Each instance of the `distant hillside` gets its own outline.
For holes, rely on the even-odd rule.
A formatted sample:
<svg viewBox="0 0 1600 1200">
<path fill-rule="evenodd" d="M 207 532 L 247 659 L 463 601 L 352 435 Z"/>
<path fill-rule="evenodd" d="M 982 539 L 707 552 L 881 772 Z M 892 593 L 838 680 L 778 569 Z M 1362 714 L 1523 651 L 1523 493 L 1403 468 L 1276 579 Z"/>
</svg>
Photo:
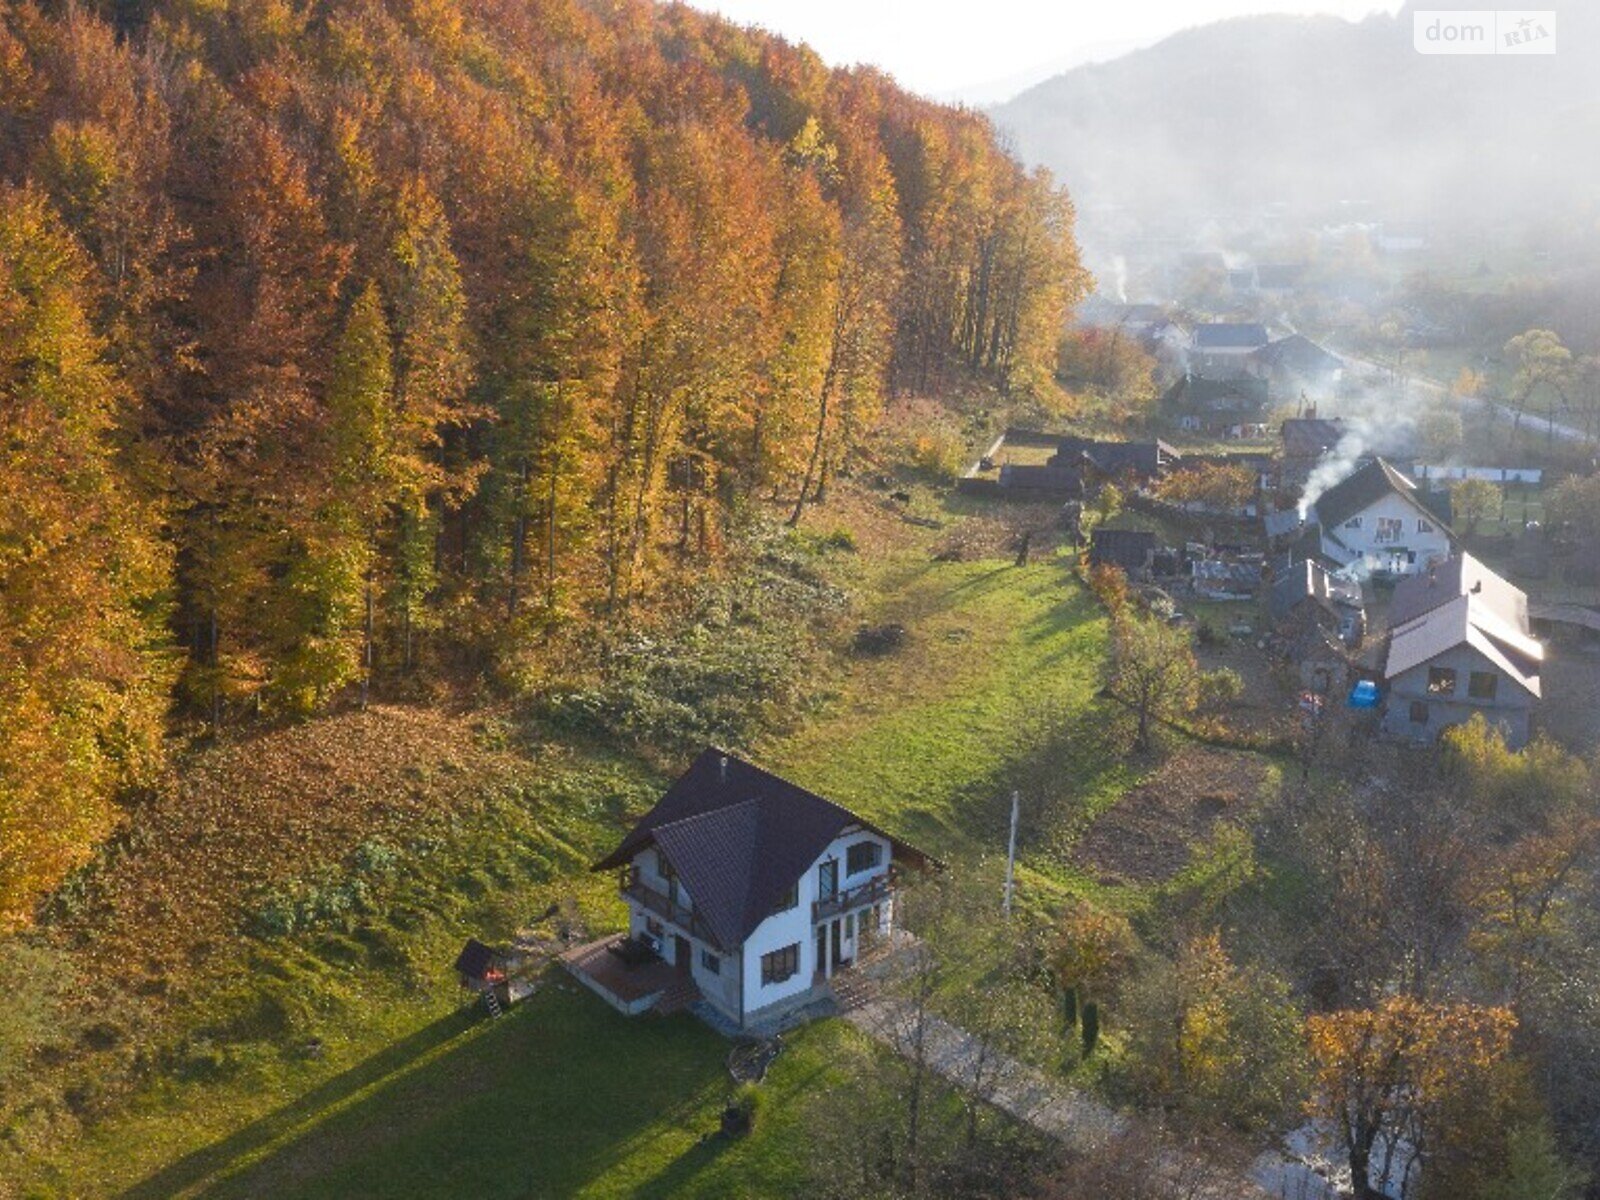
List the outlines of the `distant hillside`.
<svg viewBox="0 0 1600 1200">
<path fill-rule="evenodd" d="M 1549 214 L 1555 199 L 1565 215 L 1577 203 L 1591 216 L 1600 187 L 1600 162 L 1591 151 L 1600 116 L 1592 82 L 1600 57 L 1600 12 L 1562 9 L 1555 57 L 1425 57 L 1413 50 L 1410 5 L 1397 16 L 1375 16 L 1356 24 L 1332 17 L 1251 16 L 1189 30 L 1108 63 L 1081 66 L 1030 89 L 993 111 L 1024 157 L 1048 167 L 1070 184 L 1084 212 L 1107 204 L 1139 212 L 1226 213 L 1279 201 L 1293 209 L 1319 209 L 1346 200 L 1366 200 L 1390 220 L 1423 217 L 1445 221 Z"/>
</svg>

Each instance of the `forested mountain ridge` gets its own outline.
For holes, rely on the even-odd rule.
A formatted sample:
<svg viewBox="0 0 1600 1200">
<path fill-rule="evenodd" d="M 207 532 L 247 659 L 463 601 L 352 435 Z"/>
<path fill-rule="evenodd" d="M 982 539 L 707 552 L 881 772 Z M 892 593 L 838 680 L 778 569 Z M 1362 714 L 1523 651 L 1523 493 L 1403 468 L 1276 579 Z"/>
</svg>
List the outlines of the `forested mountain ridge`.
<svg viewBox="0 0 1600 1200">
<path fill-rule="evenodd" d="M 829 71 L 807 50 L 676 7 L 541 0 L 371 0 L 309 5 L 249 0 L 43 5 L 0 2 L 0 924 L 13 925 L 113 824 L 115 795 L 154 777 L 172 709 L 217 721 L 244 712 L 297 714 L 452 663 L 485 670 L 505 648 L 584 621 L 614 620 L 650 597 L 666 575 L 715 563 L 725 518 L 754 497 L 800 504 L 851 457 L 891 392 L 933 393 L 974 372 L 1006 390 L 1046 387 L 1062 319 L 1082 286 L 1066 195 L 1004 153 L 983 117 L 909 97 L 873 71 Z"/>
<path fill-rule="evenodd" d="M 1423 223 L 1440 232 L 1526 222 L 1548 231 L 1591 225 L 1599 178 L 1591 160 L 1571 149 L 1591 142 L 1600 121 L 1592 84 L 1600 38 L 1600 10 L 1571 4 L 1560 12 L 1558 53 L 1526 57 L 1418 54 L 1415 15 L 1435 6 L 1407 2 L 1396 14 L 1376 13 L 1356 23 L 1332 16 L 1255 15 L 1196 26 L 1112 61 L 1082 65 L 1034 86 L 992 110 L 997 124 L 1011 135 L 1023 157 L 1063 174 L 1085 213 L 1106 205 L 1162 227 L 1186 218 L 1192 225 L 1273 204 L 1326 216 L 1352 201 L 1351 217 Z"/>
</svg>

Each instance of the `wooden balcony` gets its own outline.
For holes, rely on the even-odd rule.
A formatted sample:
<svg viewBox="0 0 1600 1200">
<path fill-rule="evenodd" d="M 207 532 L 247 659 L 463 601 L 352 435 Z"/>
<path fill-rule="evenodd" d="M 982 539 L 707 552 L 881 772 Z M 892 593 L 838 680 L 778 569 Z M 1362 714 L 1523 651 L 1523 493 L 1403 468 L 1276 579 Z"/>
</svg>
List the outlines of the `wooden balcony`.
<svg viewBox="0 0 1600 1200">
<path fill-rule="evenodd" d="M 688 932 L 694 937 L 715 944 L 714 938 L 702 919 L 690 908 L 676 902 L 667 894 L 646 883 L 635 866 L 629 866 L 621 872 L 619 882 L 622 895 L 639 903 L 648 911 Z"/>
<path fill-rule="evenodd" d="M 812 923 L 820 922 L 861 907 L 882 903 L 893 894 L 894 883 L 890 873 L 882 873 L 857 886 L 837 892 L 834 896 L 812 902 Z"/>
</svg>

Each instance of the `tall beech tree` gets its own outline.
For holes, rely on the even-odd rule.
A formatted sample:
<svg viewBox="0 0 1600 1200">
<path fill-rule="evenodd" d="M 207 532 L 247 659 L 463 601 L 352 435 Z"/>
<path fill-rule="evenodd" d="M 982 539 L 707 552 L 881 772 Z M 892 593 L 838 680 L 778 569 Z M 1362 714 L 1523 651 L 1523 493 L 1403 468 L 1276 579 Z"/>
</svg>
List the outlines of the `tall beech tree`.
<svg viewBox="0 0 1600 1200">
<path fill-rule="evenodd" d="M 159 510 L 146 495 L 125 436 L 134 398 L 105 361 L 106 345 L 90 326 L 89 264 L 38 191 L 0 188 L 0 598 L 0 910 L 0 929 L 23 922 L 37 896 L 83 859 L 114 822 L 113 800 L 121 789 L 150 781 L 160 762 L 171 672 L 163 626 L 170 579 L 170 552 L 158 536 Z"/>
</svg>

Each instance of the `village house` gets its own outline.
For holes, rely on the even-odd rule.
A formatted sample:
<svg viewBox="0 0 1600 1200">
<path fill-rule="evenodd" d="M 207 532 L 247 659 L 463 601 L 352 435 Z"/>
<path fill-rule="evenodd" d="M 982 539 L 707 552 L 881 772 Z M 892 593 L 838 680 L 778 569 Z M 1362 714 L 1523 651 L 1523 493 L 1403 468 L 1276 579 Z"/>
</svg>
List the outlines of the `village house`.
<svg viewBox="0 0 1600 1200">
<path fill-rule="evenodd" d="M 1438 497 L 1424 497 L 1412 482 L 1382 458 L 1372 458 L 1318 496 L 1306 511 L 1307 520 L 1317 526 L 1320 556 L 1341 567 L 1355 567 L 1359 572 L 1398 577 L 1424 570 L 1448 559 L 1455 545 L 1443 515 L 1430 506 Z"/>
<path fill-rule="evenodd" d="M 1285 419 L 1280 426 L 1281 449 L 1279 485 L 1284 491 L 1295 492 L 1302 488 L 1316 464 L 1342 440 L 1345 432 L 1342 420 L 1317 417 L 1314 405 L 1302 416 Z"/>
<path fill-rule="evenodd" d="M 1068 436 L 1061 438 L 1057 450 L 1047 462 L 1050 467 L 1083 471 L 1086 482 L 1142 485 L 1152 482 L 1180 464 L 1182 455 L 1168 443 L 1158 440 L 1139 442 L 1104 441 Z"/>
<path fill-rule="evenodd" d="M 1382 727 L 1388 734 L 1416 741 L 1433 742 L 1443 729 L 1466 722 L 1476 713 L 1501 730 L 1509 746 L 1517 750 L 1530 738 L 1532 709 L 1541 696 L 1540 668 L 1544 658 L 1543 645 L 1530 634 L 1527 596 L 1472 556 L 1463 553 L 1397 584 L 1390 608 L 1390 634 L 1383 672 L 1387 694 Z"/>
<path fill-rule="evenodd" d="M 1265 326 L 1258 323 L 1207 323 L 1196 326 L 1191 337 L 1189 369 L 1196 373 L 1213 377 L 1227 377 L 1247 374 L 1249 356 L 1270 342 Z"/>
<path fill-rule="evenodd" d="M 1141 580 L 1148 577 L 1157 548 L 1155 532 L 1143 530 L 1102 528 L 1094 528 L 1090 538 L 1089 561 L 1092 566 L 1113 566 L 1122 570 L 1130 579 Z"/>
<path fill-rule="evenodd" d="M 1292 636 L 1308 624 L 1325 630 L 1350 647 L 1360 647 L 1366 632 L 1366 614 L 1362 588 L 1358 583 L 1338 578 L 1312 559 L 1305 559 L 1294 563 L 1274 581 L 1269 597 L 1269 610 L 1275 626 L 1284 636 Z"/>
<path fill-rule="evenodd" d="M 1179 378 L 1163 397 L 1163 406 L 1184 430 L 1216 436 L 1237 438 L 1258 436 L 1264 432 L 1269 398 L 1269 384 L 1264 378 L 1238 377 L 1215 379 L 1190 373 Z"/>
<path fill-rule="evenodd" d="M 1293 334 L 1272 342 L 1252 353 L 1246 366 L 1251 376 L 1268 382 L 1280 395 L 1289 396 L 1302 392 L 1322 393 L 1337 387 L 1343 377 L 1344 361 L 1301 334 Z"/>
<path fill-rule="evenodd" d="M 738 1030 L 760 1025 L 828 996 L 834 974 L 851 969 L 869 948 L 887 940 L 892 930 L 898 868 L 929 865 L 927 856 L 844 808 L 722 750 L 708 747 L 610 854 L 594 865 L 595 871 L 616 871 L 629 912 L 629 935 L 572 951 L 563 961 L 578 979 L 625 1013 L 705 1003 L 713 1020 Z"/>
<path fill-rule="evenodd" d="M 1072 500 L 1082 499 L 1084 493 L 1082 472 L 1076 468 L 1038 464 L 1017 464 L 1007 463 L 1001 465 L 998 480 L 1000 490 L 1009 493 Z"/>
<path fill-rule="evenodd" d="M 1275 264 L 1259 264 L 1254 270 L 1253 289 L 1257 295 L 1273 299 L 1285 299 L 1293 295 L 1300 287 L 1308 269 L 1305 263 L 1279 263 Z"/>
</svg>

